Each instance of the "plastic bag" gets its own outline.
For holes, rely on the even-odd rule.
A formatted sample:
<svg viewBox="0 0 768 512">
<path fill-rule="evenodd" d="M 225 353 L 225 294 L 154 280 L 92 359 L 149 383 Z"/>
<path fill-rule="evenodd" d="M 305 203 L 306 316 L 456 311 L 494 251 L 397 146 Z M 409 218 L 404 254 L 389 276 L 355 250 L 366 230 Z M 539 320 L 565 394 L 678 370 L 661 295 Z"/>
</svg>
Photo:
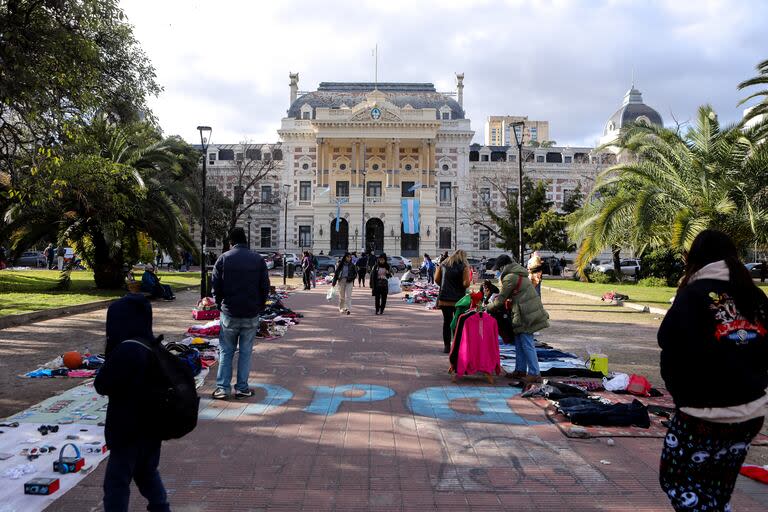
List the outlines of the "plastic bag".
<svg viewBox="0 0 768 512">
<path fill-rule="evenodd" d="M 401 288 L 399 279 L 396 277 L 392 277 L 388 279 L 388 294 L 394 294 L 399 293 L 401 292 Z"/>
<path fill-rule="evenodd" d="M 326 300 L 331 301 L 337 298 L 338 294 L 338 290 L 337 290 L 336 286 L 332 286 L 329 290 L 326 295 Z"/>
<path fill-rule="evenodd" d="M 622 391 L 626 390 L 629 383 L 629 375 L 624 373 L 617 373 L 610 379 L 603 377 L 603 384 L 604 388 L 608 391 Z"/>
<path fill-rule="evenodd" d="M 650 396 L 651 385 L 647 378 L 643 376 L 635 374 L 632 374 L 629 378 L 628 384 L 626 390 L 633 395 L 646 397 Z"/>
</svg>

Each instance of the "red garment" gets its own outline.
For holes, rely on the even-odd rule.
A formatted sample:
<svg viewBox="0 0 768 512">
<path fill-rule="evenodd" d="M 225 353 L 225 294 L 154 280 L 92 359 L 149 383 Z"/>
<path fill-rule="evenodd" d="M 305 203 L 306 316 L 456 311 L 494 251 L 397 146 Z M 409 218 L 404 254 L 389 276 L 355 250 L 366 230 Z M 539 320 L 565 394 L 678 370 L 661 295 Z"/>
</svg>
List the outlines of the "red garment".
<svg viewBox="0 0 768 512">
<path fill-rule="evenodd" d="M 500 374 L 501 370 L 498 336 L 498 325 L 496 321 L 489 313 L 477 313 L 467 318 L 463 324 L 456 371 L 457 375 L 472 374 L 480 372 Z"/>
<path fill-rule="evenodd" d="M 768 485 L 768 466 L 746 465 L 746 464 L 741 467 L 740 472 L 743 475 L 760 482 Z"/>
<path fill-rule="evenodd" d="M 220 325 L 215 325 L 211 327 L 199 327 L 193 326 L 188 329 L 187 334 L 194 336 L 207 336 L 205 337 L 214 336 L 218 336 L 220 333 Z"/>
</svg>

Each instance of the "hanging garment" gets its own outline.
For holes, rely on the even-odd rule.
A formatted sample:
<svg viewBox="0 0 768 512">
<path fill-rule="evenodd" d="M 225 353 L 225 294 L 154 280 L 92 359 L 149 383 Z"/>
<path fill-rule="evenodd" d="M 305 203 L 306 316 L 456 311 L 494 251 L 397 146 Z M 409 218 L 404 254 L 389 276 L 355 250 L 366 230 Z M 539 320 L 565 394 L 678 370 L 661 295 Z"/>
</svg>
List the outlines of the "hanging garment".
<svg viewBox="0 0 768 512">
<path fill-rule="evenodd" d="M 462 340 L 462 334 L 463 326 L 466 320 L 477 312 L 473 310 L 458 316 L 455 328 L 452 329 L 452 344 L 449 356 L 450 366 L 451 371 L 455 372 L 457 367 L 459 352 Z"/>
<path fill-rule="evenodd" d="M 490 315 L 486 313 L 478 313 L 468 317 L 463 323 L 462 330 L 462 341 L 458 349 L 456 372 L 458 376 L 482 372 L 499 375 L 501 371 L 498 340 L 498 326 L 496 320 Z"/>
</svg>

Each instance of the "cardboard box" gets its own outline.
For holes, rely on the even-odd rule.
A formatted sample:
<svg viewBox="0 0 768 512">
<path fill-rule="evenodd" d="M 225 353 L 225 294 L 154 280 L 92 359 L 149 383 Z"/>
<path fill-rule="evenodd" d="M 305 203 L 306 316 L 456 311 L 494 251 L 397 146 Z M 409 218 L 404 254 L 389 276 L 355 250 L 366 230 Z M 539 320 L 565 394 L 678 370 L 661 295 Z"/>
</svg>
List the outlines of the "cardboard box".
<svg viewBox="0 0 768 512">
<path fill-rule="evenodd" d="M 29 481 L 24 484 L 24 493 L 30 495 L 49 495 L 57 491 L 60 486 L 60 482 L 58 478 L 36 478 Z"/>
</svg>

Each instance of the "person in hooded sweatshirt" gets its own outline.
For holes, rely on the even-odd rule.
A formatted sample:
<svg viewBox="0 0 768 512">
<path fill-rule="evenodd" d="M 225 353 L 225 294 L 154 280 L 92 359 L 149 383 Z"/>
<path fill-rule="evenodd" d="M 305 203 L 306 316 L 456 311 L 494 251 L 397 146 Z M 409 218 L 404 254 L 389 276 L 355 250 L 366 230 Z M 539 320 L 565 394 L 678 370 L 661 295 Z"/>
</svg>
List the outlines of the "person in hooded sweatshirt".
<svg viewBox="0 0 768 512">
<path fill-rule="evenodd" d="M 105 362 L 93 383 L 98 394 L 109 396 L 105 428 L 105 436 L 110 452 L 103 483 L 104 496 L 103 503 L 105 512 L 123 512 L 129 509 L 130 484 L 133 479 L 141 494 L 149 501 L 147 509 L 151 512 L 169 512 L 170 508 L 165 489 L 158 470 L 161 451 L 161 439 L 153 432 L 153 418 L 146 415 L 146 397 L 152 388 L 152 384 L 160 378 L 160 371 L 150 349 L 142 344 L 126 340 L 139 340 L 152 344 L 161 342 L 153 336 L 152 321 L 152 309 L 148 300 L 141 293 L 126 295 L 107 308 Z"/>
<path fill-rule="evenodd" d="M 694 240 L 686 256 L 686 267 L 675 298 L 658 331 L 661 375 L 676 407 L 662 450 L 659 476 L 660 484 L 676 510 L 730 510 L 730 500 L 739 472 L 752 440 L 761 430 L 768 405 L 768 298 L 754 283 L 739 257 L 735 245 L 727 235 L 715 230 L 704 230 Z"/>
<path fill-rule="evenodd" d="M 542 382 L 535 346 L 534 333 L 539 331 L 549 326 L 549 316 L 544 308 L 540 297 L 528 276 L 528 270 L 517 262 L 510 255 L 502 254 L 497 259 L 493 269 L 500 272 L 501 290 L 494 301 L 488 305 L 487 311 L 492 314 L 498 313 L 508 307 L 511 313 L 511 320 L 515 346 L 515 369 L 511 376 L 527 384 L 538 383 Z"/>
</svg>

